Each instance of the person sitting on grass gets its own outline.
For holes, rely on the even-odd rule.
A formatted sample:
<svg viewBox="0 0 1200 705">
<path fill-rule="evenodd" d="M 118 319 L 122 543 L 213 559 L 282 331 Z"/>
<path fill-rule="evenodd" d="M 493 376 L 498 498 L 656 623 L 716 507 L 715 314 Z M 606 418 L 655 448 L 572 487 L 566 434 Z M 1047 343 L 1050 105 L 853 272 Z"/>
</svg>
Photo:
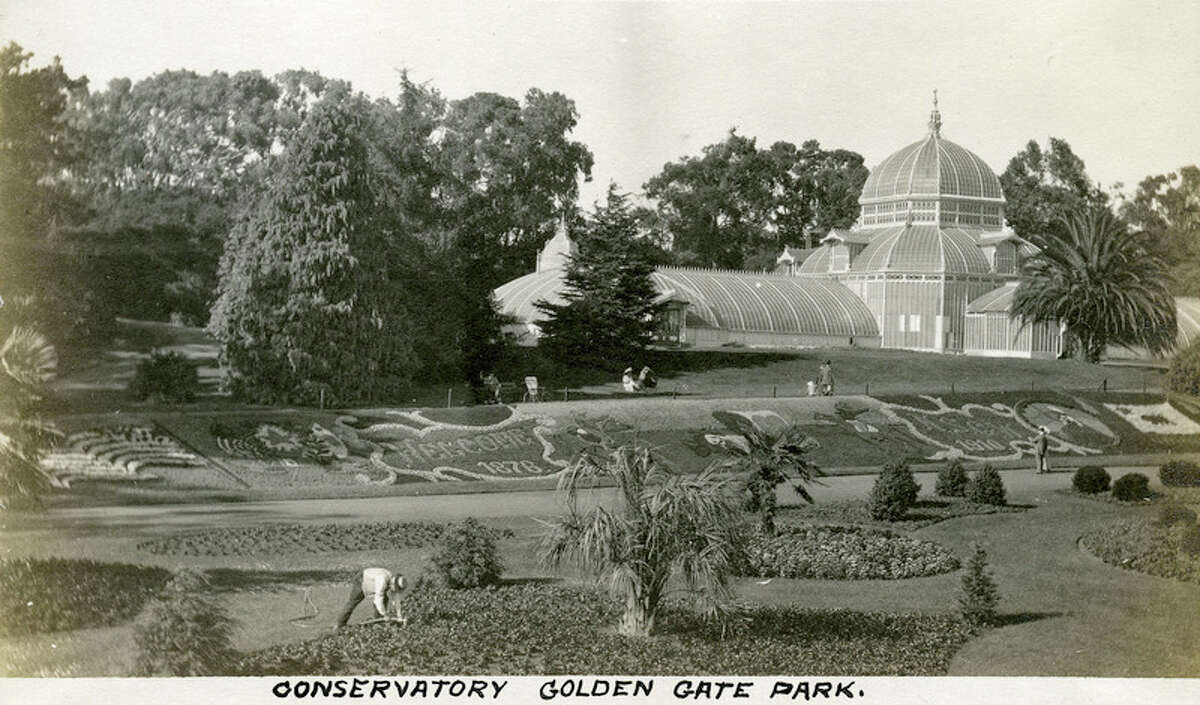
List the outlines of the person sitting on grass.
<svg viewBox="0 0 1200 705">
<path fill-rule="evenodd" d="M 627 392 L 634 392 L 639 391 L 640 387 L 637 381 L 633 376 L 633 371 L 632 367 L 626 367 L 623 373 L 622 380 L 623 389 Z"/>
<path fill-rule="evenodd" d="M 355 609 L 361 601 L 370 595 L 378 618 L 386 620 L 390 619 L 404 624 L 408 621 L 402 616 L 398 595 L 407 586 L 404 576 L 398 573 L 394 574 L 385 568 L 371 567 L 359 572 L 352 581 L 348 600 L 336 624 L 336 630 L 345 627 Z M 393 603 L 396 616 L 392 619 L 388 615 L 388 606 Z"/>
<path fill-rule="evenodd" d="M 643 366 L 638 377 L 638 387 L 642 389 L 651 389 L 657 386 L 657 380 L 652 371 L 648 366 Z"/>
</svg>

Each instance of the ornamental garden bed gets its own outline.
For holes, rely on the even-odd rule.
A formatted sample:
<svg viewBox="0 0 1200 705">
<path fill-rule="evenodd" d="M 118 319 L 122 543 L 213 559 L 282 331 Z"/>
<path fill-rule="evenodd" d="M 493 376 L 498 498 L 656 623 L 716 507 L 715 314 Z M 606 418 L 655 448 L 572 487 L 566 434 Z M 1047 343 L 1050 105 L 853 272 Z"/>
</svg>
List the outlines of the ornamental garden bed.
<svg viewBox="0 0 1200 705">
<path fill-rule="evenodd" d="M 1189 530 L 1188 525 L 1179 524 L 1168 526 L 1144 521 L 1124 520 L 1084 534 L 1080 540 L 1081 547 L 1104 562 L 1117 567 L 1160 577 L 1173 578 L 1194 583 L 1200 583 L 1200 555 L 1187 555 L 1183 550 L 1185 532 Z"/>
<path fill-rule="evenodd" d="M 137 549 L 156 554 L 187 556 L 245 556 L 387 550 L 433 546 L 452 525 L 432 522 L 376 522 L 349 524 L 275 524 L 211 529 L 140 542 Z M 507 529 L 493 531 L 497 539 L 514 537 L 514 531 Z"/>
<path fill-rule="evenodd" d="M 58 558 L 42 559 L 21 558 L 0 560 L 0 635 L 33 634 L 116 625 L 131 620 L 168 581 L 170 572 L 162 568 Z"/>
<path fill-rule="evenodd" d="M 934 543 L 899 535 L 891 531 L 854 526 L 801 525 L 785 527 L 772 537 L 756 535 L 745 548 L 747 566 L 750 576 L 848 580 L 885 579 L 890 580 L 929 576 L 957 570 L 961 564 L 950 551 Z"/>
<path fill-rule="evenodd" d="M 242 675 L 438 674 L 445 673 L 507 674 L 576 674 L 583 673 L 672 675 L 703 673 L 773 674 L 788 673 L 834 673 L 850 675 L 944 675 L 951 657 L 974 633 L 962 621 L 950 616 L 801 609 L 793 607 L 746 606 L 745 621 L 736 633 L 721 640 L 719 627 L 678 606 L 661 615 L 659 635 L 650 639 L 630 639 L 613 632 L 620 608 L 596 591 L 553 584 L 531 583 L 494 589 L 416 591 L 406 598 L 407 629 L 384 625 L 357 626 L 310 641 L 269 648 L 248 654 L 240 665 Z"/>
</svg>

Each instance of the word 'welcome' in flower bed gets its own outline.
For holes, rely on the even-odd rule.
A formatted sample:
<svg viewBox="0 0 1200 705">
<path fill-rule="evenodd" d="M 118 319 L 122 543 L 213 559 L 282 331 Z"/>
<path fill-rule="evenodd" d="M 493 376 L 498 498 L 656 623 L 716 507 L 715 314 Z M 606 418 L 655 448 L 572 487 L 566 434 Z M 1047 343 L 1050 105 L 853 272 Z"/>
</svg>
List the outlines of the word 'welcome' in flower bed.
<svg viewBox="0 0 1200 705">
<path fill-rule="evenodd" d="M 141 542 L 138 549 L 157 554 L 192 556 L 242 556 L 264 554 L 320 553 L 350 551 L 386 550 L 423 547 L 435 544 L 448 529 L 449 525 L 431 522 L 392 522 L 305 525 L 299 524 L 276 524 L 212 529 Z M 511 529 L 496 532 L 497 539 L 514 536 Z"/>
<path fill-rule="evenodd" d="M 52 632 L 115 625 L 133 618 L 142 609 L 143 605 L 165 585 L 170 576 L 167 570 L 160 568 L 69 559 L 23 559 L 0 560 L 0 634 L 9 635 Z"/>
<path fill-rule="evenodd" d="M 897 535 L 890 531 L 859 527 L 802 525 L 786 527 L 773 537 L 755 536 L 746 548 L 747 563 L 752 574 L 762 577 L 775 577 L 852 580 L 869 579 L 902 579 L 940 574 L 958 569 L 960 563 L 948 550 L 934 543 Z"/>
<path fill-rule="evenodd" d="M 1142 521 L 1127 520 L 1103 527 L 1083 535 L 1080 540 L 1083 548 L 1107 563 L 1122 568 L 1152 575 L 1200 583 L 1200 557 L 1186 555 L 1180 548 L 1186 525 L 1164 526 Z"/>
<path fill-rule="evenodd" d="M 748 607 L 746 623 L 733 635 L 721 640 L 719 627 L 681 609 L 669 609 L 660 622 L 660 635 L 650 639 L 630 639 L 613 633 L 620 608 L 596 592 L 557 585 L 529 584 L 490 590 L 418 590 L 405 599 L 408 628 L 380 625 L 354 627 L 315 640 L 274 647 L 249 654 L 241 666 L 245 675 L 346 674 L 432 674 L 455 673 L 498 674 L 652 674 L 735 673 L 749 675 L 792 673 L 830 673 L 864 675 L 943 675 L 952 656 L 973 633 L 953 617 L 771 607 Z"/>
</svg>

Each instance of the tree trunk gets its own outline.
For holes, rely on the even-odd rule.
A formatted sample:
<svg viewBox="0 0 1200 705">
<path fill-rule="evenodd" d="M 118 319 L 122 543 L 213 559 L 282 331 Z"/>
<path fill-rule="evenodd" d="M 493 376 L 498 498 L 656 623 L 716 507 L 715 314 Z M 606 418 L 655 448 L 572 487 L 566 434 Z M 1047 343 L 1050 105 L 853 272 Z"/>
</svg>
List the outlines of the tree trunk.
<svg viewBox="0 0 1200 705">
<path fill-rule="evenodd" d="M 644 637 L 650 636 L 654 628 L 657 605 L 648 604 L 650 601 L 641 596 L 631 593 L 626 599 L 625 609 L 618 628 L 619 633 L 629 636 Z"/>
</svg>

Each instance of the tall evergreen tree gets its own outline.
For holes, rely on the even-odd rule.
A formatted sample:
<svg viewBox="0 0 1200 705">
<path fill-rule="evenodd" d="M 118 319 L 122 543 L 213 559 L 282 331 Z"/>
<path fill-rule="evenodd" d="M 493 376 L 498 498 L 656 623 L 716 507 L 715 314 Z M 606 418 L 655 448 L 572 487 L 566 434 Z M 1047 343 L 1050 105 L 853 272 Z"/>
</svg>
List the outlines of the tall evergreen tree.
<svg viewBox="0 0 1200 705">
<path fill-rule="evenodd" d="M 615 185 L 609 186 L 605 205 L 597 206 L 579 237 L 579 252 L 571 257 L 566 270 L 562 304 L 540 301 L 534 304 L 549 317 L 542 325 L 541 346 L 555 359 L 600 367 L 624 366 L 651 342 L 660 306 L 655 303 L 656 291 L 650 276 L 654 268 L 649 246 L 638 238 L 638 221 L 624 194 L 619 193 Z"/>
<path fill-rule="evenodd" d="M 258 401 L 312 403 L 323 396 L 328 404 L 393 397 L 408 384 L 416 367 L 405 284 L 421 265 L 413 256 L 418 244 L 400 230 L 369 164 L 368 131 L 371 111 L 388 108 L 343 90 L 331 91 L 309 112 L 294 141 L 272 166 L 258 201 L 230 234 L 222 264 L 218 296 L 208 328 L 221 343 L 223 359 L 230 369 L 236 393 Z"/>
</svg>

